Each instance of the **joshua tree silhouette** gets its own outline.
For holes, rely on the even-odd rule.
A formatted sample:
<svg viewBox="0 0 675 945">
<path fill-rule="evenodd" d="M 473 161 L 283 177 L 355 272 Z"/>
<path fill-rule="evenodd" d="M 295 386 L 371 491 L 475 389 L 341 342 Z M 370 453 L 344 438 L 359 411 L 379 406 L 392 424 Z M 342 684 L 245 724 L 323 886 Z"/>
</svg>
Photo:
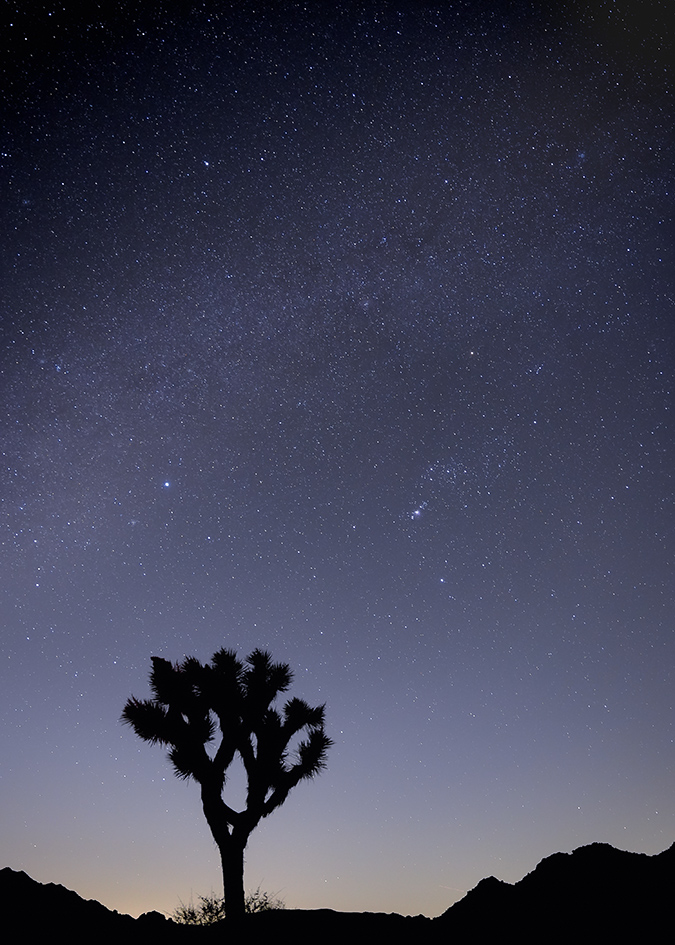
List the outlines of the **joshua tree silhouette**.
<svg viewBox="0 0 675 945">
<path fill-rule="evenodd" d="M 288 690 L 293 676 L 288 664 L 272 662 L 270 654 L 256 648 L 242 664 L 233 650 L 220 649 L 206 665 L 191 656 L 176 664 L 153 656 L 150 680 L 152 700 L 128 699 L 121 717 L 145 741 L 170 746 L 168 755 L 178 778 L 193 779 L 200 785 L 203 810 L 221 857 L 226 912 L 229 918 L 244 915 L 244 849 L 255 826 L 285 801 L 291 789 L 301 780 L 314 777 L 325 767 L 327 752 L 333 741 L 324 733 L 324 705 L 313 708 L 299 698 L 290 698 L 279 713 L 272 705 L 279 694 Z M 247 790 L 245 810 L 236 811 L 225 803 L 222 796 L 227 770 L 238 752 L 246 772 Z M 207 752 L 206 744 L 214 741 L 219 730 L 220 744 Z M 292 747 L 293 738 L 304 732 L 305 737 Z"/>
</svg>

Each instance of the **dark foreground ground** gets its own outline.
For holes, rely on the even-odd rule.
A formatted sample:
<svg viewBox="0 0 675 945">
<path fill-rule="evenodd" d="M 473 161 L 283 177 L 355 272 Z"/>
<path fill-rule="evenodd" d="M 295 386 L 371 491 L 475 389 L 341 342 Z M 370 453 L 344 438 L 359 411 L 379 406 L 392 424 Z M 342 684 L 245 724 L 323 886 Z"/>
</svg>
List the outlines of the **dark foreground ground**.
<svg viewBox="0 0 675 945">
<path fill-rule="evenodd" d="M 241 923 L 224 921 L 207 929 L 178 926 L 158 913 L 147 913 L 137 919 L 109 910 L 94 900 L 85 900 L 61 885 L 37 883 L 24 873 L 7 868 L 0 870 L 0 899 L 6 928 L 19 926 L 12 940 L 40 944 L 63 936 L 68 943 L 163 943 L 231 941 L 254 945 L 270 942 L 345 942 L 349 945 L 382 941 L 421 943 L 487 942 L 509 933 L 519 942 L 564 942 L 655 941 L 669 938 L 675 875 L 675 845 L 655 856 L 620 851 L 607 844 L 594 843 L 567 854 L 559 853 L 542 860 L 534 870 L 513 886 L 492 877 L 485 879 L 438 918 L 371 913 L 347 913 L 330 910 L 284 910 L 247 916 Z"/>
</svg>

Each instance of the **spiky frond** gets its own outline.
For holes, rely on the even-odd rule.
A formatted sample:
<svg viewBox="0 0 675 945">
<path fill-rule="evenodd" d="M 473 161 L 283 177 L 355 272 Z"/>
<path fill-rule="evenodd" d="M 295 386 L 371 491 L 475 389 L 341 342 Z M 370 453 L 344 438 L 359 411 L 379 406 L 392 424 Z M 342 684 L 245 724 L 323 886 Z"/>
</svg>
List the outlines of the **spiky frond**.
<svg viewBox="0 0 675 945">
<path fill-rule="evenodd" d="M 213 655 L 211 662 L 211 666 L 223 682 L 233 684 L 239 682 L 244 667 L 238 658 L 235 651 L 222 648 Z"/>
<path fill-rule="evenodd" d="M 123 710 L 121 718 L 124 723 L 130 725 L 138 736 L 144 740 L 153 744 L 171 744 L 175 735 L 175 729 L 169 718 L 168 710 L 156 702 L 149 700 L 139 700 L 132 696 L 127 702 Z"/>
<path fill-rule="evenodd" d="M 233 651 L 220 649 L 213 657 L 210 664 L 203 667 L 201 682 L 201 690 L 204 698 L 219 719 L 223 732 L 230 732 L 237 727 L 241 714 L 243 694 L 242 689 L 243 666 Z"/>
<path fill-rule="evenodd" d="M 298 745 L 298 764 L 294 766 L 300 775 L 300 779 L 313 778 L 326 767 L 327 753 L 333 742 L 325 733 L 322 727 L 311 731 L 307 739 Z"/>
<path fill-rule="evenodd" d="M 185 743 L 174 747 L 169 752 L 169 757 L 177 777 L 186 780 L 192 778 L 201 783 L 208 775 L 212 763 L 201 745 Z"/>
<path fill-rule="evenodd" d="M 150 674 L 150 685 L 155 701 L 167 706 L 180 701 L 184 693 L 185 681 L 180 672 L 180 667 L 162 658 L 155 656 L 151 657 L 152 667 Z"/>
<path fill-rule="evenodd" d="M 324 724 L 325 706 L 312 707 L 305 701 L 297 697 L 293 697 L 284 705 L 284 729 L 291 735 L 300 731 L 305 727 L 310 728 L 319 727 Z"/>
<path fill-rule="evenodd" d="M 293 675 L 287 663 L 273 663 L 270 654 L 257 648 L 251 653 L 247 659 L 248 668 L 244 670 L 242 677 L 242 688 L 245 704 L 245 713 L 249 718 L 254 719 L 262 714 L 274 701 L 279 694 L 286 691 L 290 686 Z"/>
</svg>

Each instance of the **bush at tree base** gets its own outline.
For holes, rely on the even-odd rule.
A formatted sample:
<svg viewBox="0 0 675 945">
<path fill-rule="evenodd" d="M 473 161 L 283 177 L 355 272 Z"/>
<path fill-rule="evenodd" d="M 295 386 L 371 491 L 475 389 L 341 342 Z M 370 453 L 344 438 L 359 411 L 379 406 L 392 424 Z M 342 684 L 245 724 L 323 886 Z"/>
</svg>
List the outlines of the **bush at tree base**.
<svg viewBox="0 0 675 945">
<path fill-rule="evenodd" d="M 187 905 L 181 902 L 171 917 L 175 923 L 200 926 L 214 924 L 226 917 L 224 900 L 213 895 L 207 896 L 199 896 L 199 905 L 195 905 L 191 902 Z M 285 905 L 282 900 L 271 894 L 259 888 L 247 895 L 245 901 L 245 911 L 249 914 L 274 910 L 284 909 Z"/>
</svg>

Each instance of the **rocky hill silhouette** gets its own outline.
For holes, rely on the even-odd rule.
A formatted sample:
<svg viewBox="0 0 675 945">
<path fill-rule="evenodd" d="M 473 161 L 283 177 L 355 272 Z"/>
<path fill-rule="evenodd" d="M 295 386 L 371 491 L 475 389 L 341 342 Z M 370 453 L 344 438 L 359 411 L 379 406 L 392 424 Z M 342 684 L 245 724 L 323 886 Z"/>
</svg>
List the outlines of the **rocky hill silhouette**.
<svg viewBox="0 0 675 945">
<path fill-rule="evenodd" d="M 542 860 L 535 869 L 516 884 L 510 885 L 492 877 L 483 880 L 435 921 L 445 926 L 449 934 L 462 936 L 469 933 L 479 942 L 508 929 L 517 935 L 518 941 L 557 943 L 572 939 L 576 942 L 655 941 L 669 925 L 673 884 L 675 877 L 675 844 L 660 854 L 651 856 L 619 850 L 608 844 L 594 843 L 574 850 L 571 854 L 557 853 Z"/>
<path fill-rule="evenodd" d="M 243 934 L 250 945 L 276 939 L 311 937 L 326 943 L 349 940 L 350 945 L 361 945 L 378 937 L 382 940 L 411 940 L 416 943 L 485 942 L 508 931 L 520 942 L 564 942 L 572 937 L 576 943 L 604 941 L 652 941 L 669 926 L 670 907 L 675 871 L 675 845 L 654 856 L 618 850 L 609 844 L 595 843 L 569 853 L 557 853 L 542 860 L 534 870 L 517 883 L 509 884 L 490 876 L 437 918 L 393 914 L 337 912 L 331 909 L 274 911 L 247 916 L 240 922 L 246 927 L 234 929 L 227 921 L 209 928 L 180 927 L 155 911 L 135 918 L 108 909 L 95 900 L 84 900 L 73 891 L 57 884 L 40 884 L 23 872 L 5 868 L 0 871 L 0 900 L 4 904 L 6 918 L 19 917 L 21 940 L 38 943 L 63 932 L 70 943 L 120 941 L 125 945 L 223 940 L 223 933 Z"/>
</svg>

